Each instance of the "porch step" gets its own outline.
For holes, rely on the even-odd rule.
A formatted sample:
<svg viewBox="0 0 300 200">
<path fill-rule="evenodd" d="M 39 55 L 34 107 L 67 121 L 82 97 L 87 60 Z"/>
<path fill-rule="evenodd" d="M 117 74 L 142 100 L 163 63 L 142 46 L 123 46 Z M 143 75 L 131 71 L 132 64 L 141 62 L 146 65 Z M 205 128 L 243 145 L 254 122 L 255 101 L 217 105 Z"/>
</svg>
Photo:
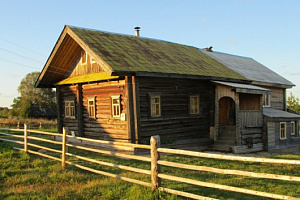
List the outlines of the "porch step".
<svg viewBox="0 0 300 200">
<path fill-rule="evenodd" d="M 217 144 L 215 144 L 212 146 L 212 150 L 217 151 L 227 152 L 231 152 L 231 146 L 227 145 Z"/>
<path fill-rule="evenodd" d="M 219 135 L 218 139 L 212 146 L 212 150 L 219 151 L 227 152 L 231 152 L 231 146 L 233 146 L 235 144 L 236 140 L 236 126 L 220 126 L 219 129 Z"/>
</svg>

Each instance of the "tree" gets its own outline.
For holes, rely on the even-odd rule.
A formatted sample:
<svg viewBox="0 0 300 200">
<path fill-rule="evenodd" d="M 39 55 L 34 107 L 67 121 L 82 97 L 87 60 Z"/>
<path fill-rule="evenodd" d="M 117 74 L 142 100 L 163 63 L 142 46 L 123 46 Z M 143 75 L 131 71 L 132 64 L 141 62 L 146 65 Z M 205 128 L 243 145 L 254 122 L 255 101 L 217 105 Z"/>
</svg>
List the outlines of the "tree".
<svg viewBox="0 0 300 200">
<path fill-rule="evenodd" d="M 39 72 L 31 72 L 33 73 L 28 73 L 22 80 L 18 88 L 18 92 L 20 93 L 20 97 L 14 98 L 13 103 L 11 106 L 12 108 L 11 114 L 14 116 L 19 116 L 25 118 L 31 117 L 31 115 L 32 107 L 36 107 L 55 106 L 56 101 L 55 92 L 52 88 L 36 88 L 34 87 L 35 83 L 39 76 Z"/>
<path fill-rule="evenodd" d="M 51 89 L 53 88 L 35 88 L 34 86 L 36 81 L 39 76 L 40 72 L 31 72 L 33 73 L 28 73 L 25 78 L 21 81 L 19 88 L 18 86 L 18 91 L 21 95 L 22 101 L 28 102 L 27 101 L 31 102 L 32 105 L 37 106 L 48 106 L 55 105 L 56 100 L 55 99 L 55 92 Z"/>
<path fill-rule="evenodd" d="M 294 111 L 298 113 L 300 113 L 300 103 L 299 98 L 294 96 L 293 93 L 290 93 L 290 95 L 287 100 L 287 108 Z"/>
</svg>

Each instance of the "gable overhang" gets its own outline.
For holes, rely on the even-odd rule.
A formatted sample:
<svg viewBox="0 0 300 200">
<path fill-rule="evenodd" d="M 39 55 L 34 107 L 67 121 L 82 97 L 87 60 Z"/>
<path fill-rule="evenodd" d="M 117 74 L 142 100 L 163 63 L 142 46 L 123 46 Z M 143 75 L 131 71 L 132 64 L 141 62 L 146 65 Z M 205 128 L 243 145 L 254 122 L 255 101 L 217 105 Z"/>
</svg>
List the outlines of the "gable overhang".
<svg viewBox="0 0 300 200">
<path fill-rule="evenodd" d="M 49 87 L 47 88 L 55 87 L 56 83 L 57 83 L 68 78 L 66 75 L 70 67 L 74 61 L 77 55 L 82 49 L 92 56 L 95 60 L 109 77 L 112 74 L 113 70 L 110 66 L 91 49 L 88 45 L 83 42 L 81 38 L 76 35 L 72 30 L 72 29 L 67 26 L 65 26 L 51 53 L 48 59 L 35 84 L 35 87 Z"/>
<path fill-rule="evenodd" d="M 271 91 L 268 89 L 263 88 L 256 86 L 248 84 L 236 83 L 235 81 L 234 83 L 232 82 L 214 81 L 212 81 L 214 84 L 221 85 L 229 87 L 233 88 L 231 89 L 238 93 L 256 94 L 264 95 L 262 94 L 271 94 Z"/>
</svg>

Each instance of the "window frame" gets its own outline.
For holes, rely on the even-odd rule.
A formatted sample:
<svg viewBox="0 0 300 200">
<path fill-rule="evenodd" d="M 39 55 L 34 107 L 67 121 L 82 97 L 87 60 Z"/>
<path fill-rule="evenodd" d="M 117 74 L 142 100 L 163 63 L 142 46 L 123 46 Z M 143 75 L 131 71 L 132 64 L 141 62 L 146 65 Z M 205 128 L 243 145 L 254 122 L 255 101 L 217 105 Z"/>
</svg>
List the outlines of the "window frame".
<svg viewBox="0 0 300 200">
<path fill-rule="evenodd" d="M 161 117 L 161 96 L 159 95 L 151 95 L 150 98 L 150 116 L 153 117 Z M 152 102 L 152 99 L 158 99 L 158 102 Z M 158 114 L 156 114 L 157 108 L 159 109 Z M 153 110 L 155 107 L 155 113 L 154 115 Z"/>
<path fill-rule="evenodd" d="M 81 65 L 87 65 L 88 59 L 87 52 L 86 51 L 82 51 L 81 54 Z M 83 62 L 83 57 L 85 60 L 85 62 Z"/>
<path fill-rule="evenodd" d="M 263 107 L 271 107 L 271 95 L 269 94 L 264 94 L 263 97 Z"/>
<path fill-rule="evenodd" d="M 295 121 L 291 121 L 291 136 L 296 136 L 296 125 Z"/>
<path fill-rule="evenodd" d="M 64 103 L 64 108 L 65 112 L 64 113 L 64 117 L 70 119 L 75 119 L 76 117 L 76 113 L 75 106 L 76 108 L 75 101 L 76 100 L 65 100 Z M 69 104 L 73 103 L 73 105 L 71 105 Z M 72 113 L 72 109 L 73 111 L 73 116 Z M 67 105 L 68 103 L 69 105 Z"/>
<path fill-rule="evenodd" d="M 287 139 L 286 130 L 286 122 L 280 122 L 280 140 L 284 140 Z M 283 133 L 282 126 L 283 124 L 284 126 L 284 131 Z M 282 137 L 283 135 L 284 133 L 284 137 Z"/>
<path fill-rule="evenodd" d="M 120 118 L 121 116 L 121 100 L 120 95 L 112 95 L 111 98 L 111 114 L 113 118 Z M 119 101 L 118 103 L 114 103 L 114 100 L 118 100 Z M 115 114 L 115 107 L 117 110 L 118 114 Z"/>
<path fill-rule="evenodd" d="M 87 99 L 88 107 L 88 112 L 89 118 L 92 118 L 96 119 L 96 102 L 95 97 L 91 97 L 93 98 L 89 98 Z M 90 105 L 90 102 L 93 102 L 93 105 Z M 91 113 L 91 109 L 92 109 L 93 113 Z"/>
<path fill-rule="evenodd" d="M 196 95 L 190 95 L 189 98 L 189 114 L 194 115 L 199 115 L 200 113 L 200 95 L 198 94 L 194 94 Z M 193 106 L 192 102 L 192 98 L 195 98 L 196 96 L 196 101 L 194 101 L 194 103 L 197 102 L 197 106 L 196 104 L 197 108 L 196 109 L 191 107 Z M 192 111 L 195 110 L 197 111 Z"/>
</svg>

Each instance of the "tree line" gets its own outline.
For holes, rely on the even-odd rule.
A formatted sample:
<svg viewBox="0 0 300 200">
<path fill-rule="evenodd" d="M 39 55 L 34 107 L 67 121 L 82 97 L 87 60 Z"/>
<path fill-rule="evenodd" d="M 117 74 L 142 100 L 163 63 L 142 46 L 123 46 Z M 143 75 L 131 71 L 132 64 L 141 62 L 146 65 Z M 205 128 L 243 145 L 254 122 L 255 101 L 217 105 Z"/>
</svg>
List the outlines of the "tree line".
<svg viewBox="0 0 300 200">
<path fill-rule="evenodd" d="M 11 109 L 5 108 L 0 109 L 0 116 L 5 117 L 18 117 L 26 119 L 27 118 L 31 118 L 37 116 L 42 116 L 49 113 L 50 110 L 56 113 L 56 98 L 55 91 L 51 88 L 35 88 L 34 86 L 39 76 L 40 72 L 35 71 L 27 74 L 22 80 L 18 88 L 18 92 L 20 96 L 14 98 L 11 107 Z M 45 112 L 47 113 L 40 113 Z"/>
</svg>

